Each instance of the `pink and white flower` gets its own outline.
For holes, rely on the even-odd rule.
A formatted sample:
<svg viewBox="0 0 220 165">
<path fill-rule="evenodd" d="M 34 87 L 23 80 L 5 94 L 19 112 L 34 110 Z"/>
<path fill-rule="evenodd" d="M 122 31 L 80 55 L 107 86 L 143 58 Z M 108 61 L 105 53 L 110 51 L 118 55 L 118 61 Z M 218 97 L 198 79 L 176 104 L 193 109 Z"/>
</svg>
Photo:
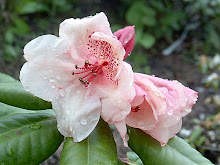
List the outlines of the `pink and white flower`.
<svg viewBox="0 0 220 165">
<path fill-rule="evenodd" d="M 123 136 L 126 134 L 125 119 L 130 112 L 131 108 L 131 102 L 135 95 L 135 90 L 133 80 L 133 74 L 131 66 L 127 63 L 123 61 L 125 55 L 125 51 L 120 41 L 112 34 L 108 20 L 104 13 L 100 13 L 92 17 L 88 17 L 81 19 L 75 19 L 71 18 L 65 20 L 60 24 L 59 37 L 52 35 L 47 35 L 41 36 L 29 42 L 24 49 L 24 57 L 27 61 L 21 69 L 20 79 L 25 89 L 35 95 L 47 101 L 51 101 L 57 117 L 58 127 L 59 131 L 66 137 L 74 137 L 74 141 L 77 142 L 84 140 L 93 130 L 99 121 L 100 116 L 107 122 L 111 124 L 115 124 Z"/>
<path fill-rule="evenodd" d="M 134 74 L 135 83 L 136 95 L 134 99 L 131 104 L 131 113 L 126 117 L 126 122 L 129 126 L 140 129 L 150 135 L 161 143 L 161 145 L 165 145 L 169 139 L 173 137 L 180 131 L 182 124 L 182 118 L 192 111 L 190 110 L 197 100 L 198 96 L 198 93 L 184 86 L 177 81 L 172 81 L 166 80 L 152 76 L 136 73 Z"/>
</svg>

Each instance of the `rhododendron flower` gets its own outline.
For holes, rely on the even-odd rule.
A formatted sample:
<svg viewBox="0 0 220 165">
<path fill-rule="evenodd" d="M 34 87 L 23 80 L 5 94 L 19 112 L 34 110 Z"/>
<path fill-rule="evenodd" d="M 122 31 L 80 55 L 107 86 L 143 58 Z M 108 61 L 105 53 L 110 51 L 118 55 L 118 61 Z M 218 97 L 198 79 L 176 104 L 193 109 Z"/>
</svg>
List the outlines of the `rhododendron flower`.
<svg viewBox="0 0 220 165">
<path fill-rule="evenodd" d="M 159 78 L 138 73 L 135 73 L 134 76 L 135 82 L 136 96 L 130 105 L 132 105 L 131 112 L 126 118 L 126 122 L 129 126 L 141 129 L 145 132 L 150 135 L 161 143 L 161 145 L 165 145 L 168 141 L 171 138 L 180 131 L 182 123 L 182 118 L 190 112 L 192 107 L 195 103 L 198 96 L 197 92 L 185 87 L 180 83 L 176 81 L 172 81 L 166 80 Z"/>
<path fill-rule="evenodd" d="M 115 32 L 114 34 L 122 44 L 126 52 L 125 57 L 124 55 L 124 59 L 130 54 L 134 46 L 135 40 L 135 33 L 134 26 L 128 26 Z"/>
<path fill-rule="evenodd" d="M 99 121 L 100 115 L 106 122 L 116 125 L 122 135 L 126 133 L 125 120 L 126 116 L 130 113 L 131 107 L 131 102 L 135 95 L 135 90 L 133 80 L 133 74 L 131 66 L 127 63 L 123 61 L 125 55 L 125 51 L 120 41 L 112 34 L 108 20 L 104 13 L 100 13 L 92 17 L 88 17 L 81 19 L 75 19 L 71 18 L 65 20 L 60 24 L 59 37 L 52 35 L 47 35 L 41 36 L 29 42 L 24 49 L 24 57 L 27 61 L 21 69 L 20 79 L 25 89 L 35 95 L 47 101 L 51 101 L 57 117 L 58 129 L 65 137 L 74 137 L 75 142 L 83 141 L 93 130 Z"/>
</svg>

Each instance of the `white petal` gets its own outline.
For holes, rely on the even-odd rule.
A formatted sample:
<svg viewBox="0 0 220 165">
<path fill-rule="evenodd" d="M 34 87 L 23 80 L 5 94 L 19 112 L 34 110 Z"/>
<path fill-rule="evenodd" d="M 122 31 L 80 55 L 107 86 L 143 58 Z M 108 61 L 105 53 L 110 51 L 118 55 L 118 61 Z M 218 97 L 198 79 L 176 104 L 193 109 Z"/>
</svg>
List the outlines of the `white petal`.
<svg viewBox="0 0 220 165">
<path fill-rule="evenodd" d="M 104 86 L 102 89 L 99 85 L 97 89 L 98 90 L 99 90 L 100 97 L 102 97 L 102 111 L 101 115 L 104 120 L 109 123 L 113 123 L 118 122 L 124 120 L 126 116 L 130 113 L 131 109 L 131 102 L 135 96 L 135 92 L 133 78 L 133 74 L 131 66 L 125 62 L 123 62 L 123 66 L 122 68 L 117 86 L 112 85 Z"/>
<path fill-rule="evenodd" d="M 65 40 L 60 38 L 53 35 L 44 35 L 34 39 L 25 45 L 24 50 L 24 56 L 27 61 L 31 61 L 36 63 L 45 65 L 45 63 L 49 64 L 54 66 L 57 65 L 53 63 L 60 63 L 60 66 L 63 62 L 64 64 L 62 65 L 69 65 L 71 61 L 70 54 L 69 56 L 68 52 L 70 49 L 70 44 Z"/>
<path fill-rule="evenodd" d="M 52 102 L 53 108 L 55 111 L 57 118 L 58 125 L 58 129 L 61 133 L 63 135 L 67 137 L 73 137 L 75 142 L 78 142 L 84 140 L 93 130 L 97 124 L 99 120 L 100 116 L 101 106 L 99 98 L 95 93 L 90 90 L 90 88 L 86 89 L 80 83 L 77 85 L 75 85 L 65 89 L 64 94 L 65 92 L 65 96 L 56 100 Z"/>
<path fill-rule="evenodd" d="M 51 101 L 55 99 L 56 99 L 62 95 L 62 89 L 71 84 L 73 80 L 73 76 L 71 75 L 71 71 L 65 70 L 65 68 L 61 68 L 51 67 L 36 64 L 32 62 L 28 62 L 23 65 L 23 66 L 20 73 L 20 79 L 22 84 L 25 89 L 26 90 L 30 92 L 36 96 L 41 98 L 47 101 Z"/>
<path fill-rule="evenodd" d="M 70 55 L 66 52 L 69 48 L 68 42 L 55 36 L 51 35 L 45 35 L 37 38 L 31 41 L 25 46 L 24 51 L 24 55 L 27 61 L 22 68 L 20 74 L 20 79 L 25 89 L 35 95 L 45 100 L 50 101 L 60 97 L 59 90 L 71 84 L 74 78 L 72 74 L 72 71 L 75 66 Z"/>
<path fill-rule="evenodd" d="M 89 36 L 90 36 L 95 32 L 100 32 L 113 36 L 112 31 L 111 33 L 110 25 L 106 16 L 104 13 L 99 13 L 94 16 L 88 17 L 81 19 L 76 19 L 72 18 L 64 20 L 60 25 L 59 34 L 59 36 L 69 41 L 72 47 L 71 52 L 73 59 L 78 60 L 80 61 L 78 62 L 84 62 L 86 57 L 84 56 L 88 55 L 88 52 L 87 47 Z"/>
</svg>

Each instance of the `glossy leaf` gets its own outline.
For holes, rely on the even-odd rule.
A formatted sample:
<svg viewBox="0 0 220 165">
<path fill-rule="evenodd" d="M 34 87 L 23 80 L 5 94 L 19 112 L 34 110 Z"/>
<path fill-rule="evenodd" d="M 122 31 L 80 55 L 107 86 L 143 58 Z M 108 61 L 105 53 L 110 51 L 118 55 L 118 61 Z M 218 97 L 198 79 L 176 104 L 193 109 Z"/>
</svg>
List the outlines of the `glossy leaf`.
<svg viewBox="0 0 220 165">
<path fill-rule="evenodd" d="M 66 138 L 65 140 L 63 149 L 61 155 L 60 165 L 69 165 L 73 164 L 82 165 L 113 165 L 117 165 L 118 163 L 116 147 L 112 134 L 109 127 L 107 123 L 106 123 L 102 120 L 101 119 L 98 125 L 97 125 L 95 129 L 90 135 L 90 136 L 81 142 L 75 143 L 72 138 Z"/>
<path fill-rule="evenodd" d="M 32 95 L 32 94 L 26 91 L 25 91 L 23 87 L 19 81 L 14 81 L 16 82 L 6 82 L 0 83 L 0 102 L 10 105 L 26 109 L 36 110 L 49 109 L 51 108 L 51 103 L 50 103 Z"/>
<path fill-rule="evenodd" d="M 131 165 L 143 165 L 142 161 L 141 160 L 138 155 L 134 152 L 130 151 L 128 151 L 127 154 L 127 158 L 129 162 L 126 164 Z"/>
<path fill-rule="evenodd" d="M 4 106 L 0 105 L 0 160 L 1 164 L 20 164 L 37 165 L 45 160 L 54 153 L 61 143 L 64 137 L 58 132 L 57 127 L 56 119 L 54 115 L 46 113 L 40 113 L 40 111 L 28 111 L 29 113 L 16 113 L 16 111 L 19 111 L 19 108 L 12 109 L 11 112 L 15 112 L 6 114 L 4 111 L 9 110 L 11 106 Z M 22 108 L 19 112 L 23 112 Z"/>
<path fill-rule="evenodd" d="M 162 147 L 161 147 L 160 143 L 139 129 L 129 128 L 128 132 L 129 136 L 129 145 L 133 151 L 137 153 L 142 160 L 144 164 L 149 165 L 162 165 L 166 164 L 171 165 L 212 165 L 212 164 L 209 160 L 202 156 L 199 152 L 194 149 L 187 143 L 182 139 L 176 136 L 170 140 L 168 144 Z"/>
<path fill-rule="evenodd" d="M 0 102 L 0 118 L 10 117 L 12 115 L 19 113 L 47 113 L 52 115 L 55 116 L 55 114 L 53 110 L 52 109 L 44 110 L 33 111 L 20 108 L 8 105 Z"/>
</svg>

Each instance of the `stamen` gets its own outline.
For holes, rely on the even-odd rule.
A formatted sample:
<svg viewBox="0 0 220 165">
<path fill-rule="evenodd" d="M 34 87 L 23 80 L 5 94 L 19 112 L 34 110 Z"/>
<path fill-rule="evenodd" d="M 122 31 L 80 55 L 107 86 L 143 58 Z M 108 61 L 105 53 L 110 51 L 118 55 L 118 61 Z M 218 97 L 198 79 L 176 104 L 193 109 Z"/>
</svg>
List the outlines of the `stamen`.
<svg viewBox="0 0 220 165">
<path fill-rule="evenodd" d="M 140 111 L 140 107 L 138 106 L 136 107 L 132 107 L 131 110 L 132 112 L 136 112 Z"/>
<path fill-rule="evenodd" d="M 85 60 L 84 67 L 79 67 L 76 65 L 75 64 L 75 69 L 82 70 L 84 71 L 78 72 L 72 72 L 72 75 L 81 74 L 83 74 L 88 73 L 82 77 L 79 78 L 79 81 L 86 87 L 88 87 L 89 83 L 96 77 L 98 73 L 102 73 L 100 72 L 99 72 L 102 67 L 108 65 L 108 61 L 104 61 L 101 65 L 93 64 L 92 64 L 87 60 Z M 90 76 L 86 81 L 85 78 L 89 77 L 87 76 Z"/>
</svg>

